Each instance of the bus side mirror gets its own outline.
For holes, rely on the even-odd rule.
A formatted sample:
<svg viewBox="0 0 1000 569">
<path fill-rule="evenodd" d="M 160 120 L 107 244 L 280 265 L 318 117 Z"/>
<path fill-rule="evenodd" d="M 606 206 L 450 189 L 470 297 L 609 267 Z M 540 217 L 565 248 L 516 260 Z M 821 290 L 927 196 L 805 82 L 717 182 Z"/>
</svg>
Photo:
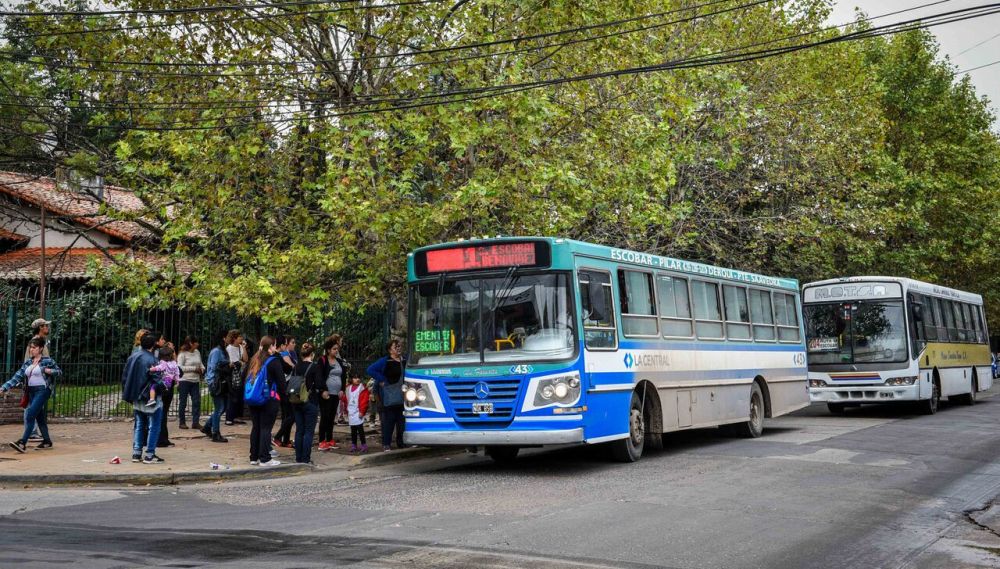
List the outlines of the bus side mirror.
<svg viewBox="0 0 1000 569">
<path fill-rule="evenodd" d="M 602 284 L 591 281 L 587 286 L 587 294 L 591 311 L 589 319 L 593 321 L 602 322 L 607 319 L 607 306 L 605 302 L 605 297 Z"/>
</svg>

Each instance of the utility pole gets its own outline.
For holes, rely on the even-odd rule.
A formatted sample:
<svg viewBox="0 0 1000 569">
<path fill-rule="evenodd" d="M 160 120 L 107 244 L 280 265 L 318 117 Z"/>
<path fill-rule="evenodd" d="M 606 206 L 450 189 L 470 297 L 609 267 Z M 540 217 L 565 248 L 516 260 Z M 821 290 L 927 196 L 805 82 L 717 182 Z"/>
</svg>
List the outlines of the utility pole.
<svg viewBox="0 0 1000 569">
<path fill-rule="evenodd" d="M 41 260 L 40 283 L 40 309 L 39 318 L 45 318 L 46 283 L 46 247 L 45 243 L 46 223 L 46 210 L 44 205 L 41 205 Z"/>
</svg>

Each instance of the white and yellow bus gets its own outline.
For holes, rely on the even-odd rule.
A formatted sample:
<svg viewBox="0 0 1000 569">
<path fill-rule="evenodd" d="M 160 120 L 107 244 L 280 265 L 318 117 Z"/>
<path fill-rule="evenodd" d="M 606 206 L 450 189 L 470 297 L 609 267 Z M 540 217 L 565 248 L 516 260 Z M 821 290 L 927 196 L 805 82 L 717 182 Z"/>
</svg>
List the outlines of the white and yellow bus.
<svg viewBox="0 0 1000 569">
<path fill-rule="evenodd" d="M 814 402 L 825 402 L 832 413 L 843 413 L 845 408 L 862 404 L 917 401 L 924 413 L 935 414 L 941 397 L 970 405 L 975 403 L 977 392 L 990 389 L 992 382 L 989 336 L 980 295 L 905 278 L 862 276 L 812 282 L 803 287 L 803 309 L 806 338 L 810 398 Z"/>
</svg>

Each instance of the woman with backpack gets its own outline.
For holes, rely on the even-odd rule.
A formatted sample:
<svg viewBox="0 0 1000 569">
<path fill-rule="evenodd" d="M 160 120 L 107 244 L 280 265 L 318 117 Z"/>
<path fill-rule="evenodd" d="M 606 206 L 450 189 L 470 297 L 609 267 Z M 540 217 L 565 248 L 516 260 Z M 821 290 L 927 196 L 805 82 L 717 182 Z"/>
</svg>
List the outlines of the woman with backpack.
<svg viewBox="0 0 1000 569">
<path fill-rule="evenodd" d="M 367 369 L 367 373 L 375 379 L 375 390 L 376 396 L 382 405 L 382 433 L 383 451 L 390 452 L 394 430 L 397 448 L 404 448 L 403 436 L 405 425 L 403 414 L 403 407 L 402 380 L 406 362 L 402 355 L 402 342 L 398 339 L 391 339 L 387 345 L 388 355 L 378 360 Z"/>
<path fill-rule="evenodd" d="M 326 389 L 322 371 L 322 365 L 314 361 L 315 347 L 307 341 L 301 347 L 299 354 L 300 361 L 297 362 L 288 383 L 287 398 L 291 405 L 295 423 L 295 433 L 294 444 L 297 463 L 310 463 L 313 438 L 322 394 Z"/>
<path fill-rule="evenodd" d="M 277 466 L 281 463 L 271 457 L 271 431 L 278 413 L 279 406 L 275 391 L 284 383 L 284 374 L 281 361 L 273 338 L 265 335 L 260 341 L 258 349 L 251 361 L 249 366 L 244 393 L 244 398 L 252 419 L 252 427 L 250 437 L 250 465 Z"/>
<path fill-rule="evenodd" d="M 205 435 L 210 437 L 212 442 L 225 443 L 229 440 L 221 435 L 220 428 L 221 417 L 226 408 L 229 387 L 231 380 L 231 366 L 226 350 L 226 330 L 220 330 L 215 337 L 215 344 L 209 354 L 207 363 L 205 376 L 214 407 L 211 417 L 202 430 Z"/>
</svg>

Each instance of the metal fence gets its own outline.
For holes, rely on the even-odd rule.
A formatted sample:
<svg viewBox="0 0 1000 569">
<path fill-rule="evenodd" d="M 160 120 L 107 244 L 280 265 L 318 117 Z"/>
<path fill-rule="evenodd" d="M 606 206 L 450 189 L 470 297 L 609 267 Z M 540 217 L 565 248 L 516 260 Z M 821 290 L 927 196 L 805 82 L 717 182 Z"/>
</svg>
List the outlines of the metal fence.
<svg viewBox="0 0 1000 569">
<path fill-rule="evenodd" d="M 320 342 L 334 331 L 344 336 L 343 356 L 357 369 L 362 369 L 382 355 L 388 336 L 386 311 L 338 312 L 318 326 L 307 324 L 288 326 L 269 325 L 254 317 L 241 317 L 230 311 L 186 309 L 130 309 L 122 292 L 84 286 L 75 288 L 51 288 L 47 291 L 45 318 L 53 322 L 50 328 L 50 352 L 64 373 L 50 402 L 50 416 L 64 418 L 106 419 L 132 416 L 131 406 L 120 401 L 120 381 L 125 361 L 133 349 L 135 331 L 141 328 L 159 331 L 178 346 L 188 334 L 199 339 L 203 360 L 207 361 L 207 352 L 211 349 L 213 336 L 221 329 L 241 329 L 251 346 L 263 335 L 293 334 L 300 344 L 307 340 Z M 31 337 L 30 323 L 39 316 L 39 290 L 37 286 L 16 289 L 6 283 L 0 291 L 0 313 L 6 322 L 0 329 L 0 345 L 4 351 L 3 361 L 6 381 L 23 362 L 26 346 Z M 211 412 L 212 402 L 205 392 L 202 401 L 202 413 Z M 176 403 L 171 410 L 171 415 L 176 414 Z"/>
</svg>

